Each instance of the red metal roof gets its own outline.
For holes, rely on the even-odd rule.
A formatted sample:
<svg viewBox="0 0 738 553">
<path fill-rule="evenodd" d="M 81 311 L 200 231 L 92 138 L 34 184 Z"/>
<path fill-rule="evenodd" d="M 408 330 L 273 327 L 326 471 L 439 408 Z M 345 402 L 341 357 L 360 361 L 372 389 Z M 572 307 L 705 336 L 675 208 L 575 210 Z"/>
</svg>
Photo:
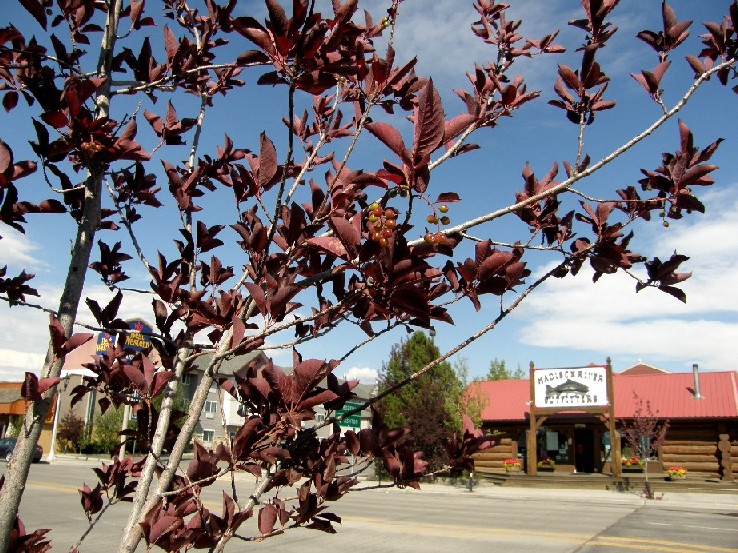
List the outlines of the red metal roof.
<svg viewBox="0 0 738 553">
<path fill-rule="evenodd" d="M 738 371 L 725 371 L 723 372 L 704 372 L 699 374 L 700 390 L 703 399 L 695 399 L 693 392 L 694 381 L 692 373 L 628 374 L 614 374 L 615 418 L 631 418 L 635 410 L 634 392 L 645 402 L 650 401 L 652 411 L 660 418 L 678 419 L 701 418 L 738 418 Z M 481 381 L 474 384 L 487 399 L 487 404 L 482 413 L 482 419 L 486 421 L 519 421 L 526 420 L 530 401 L 530 385 L 528 380 Z"/>
<path fill-rule="evenodd" d="M 699 374 L 699 382 L 702 399 L 695 399 L 694 394 L 694 379 L 692 373 L 671 373 L 655 375 L 615 375 L 613 380 L 615 397 L 616 417 L 625 418 L 632 416 L 635 407 L 633 391 L 645 401 L 651 401 L 651 410 L 661 418 L 738 418 L 738 374 L 735 370 L 725 372 L 704 372 Z"/>
</svg>

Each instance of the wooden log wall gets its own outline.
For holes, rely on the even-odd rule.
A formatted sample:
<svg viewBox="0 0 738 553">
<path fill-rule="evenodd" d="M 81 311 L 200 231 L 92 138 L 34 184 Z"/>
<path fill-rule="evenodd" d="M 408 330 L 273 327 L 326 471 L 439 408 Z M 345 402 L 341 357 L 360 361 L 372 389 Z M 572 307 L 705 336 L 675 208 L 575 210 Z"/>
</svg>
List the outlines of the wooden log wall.
<svg viewBox="0 0 738 553">
<path fill-rule="evenodd" d="M 719 448 L 719 439 L 717 427 L 699 426 L 701 427 L 673 427 L 669 429 L 666 440 L 661 449 L 659 457 L 665 470 L 670 466 L 678 465 L 684 467 L 694 476 L 718 477 L 721 473 L 721 452 Z"/>
<path fill-rule="evenodd" d="M 517 443 L 509 438 L 501 438 L 497 444 L 487 449 L 473 455 L 475 472 L 489 472 L 495 470 L 504 470 L 503 463 L 505 459 L 517 458 Z"/>
</svg>

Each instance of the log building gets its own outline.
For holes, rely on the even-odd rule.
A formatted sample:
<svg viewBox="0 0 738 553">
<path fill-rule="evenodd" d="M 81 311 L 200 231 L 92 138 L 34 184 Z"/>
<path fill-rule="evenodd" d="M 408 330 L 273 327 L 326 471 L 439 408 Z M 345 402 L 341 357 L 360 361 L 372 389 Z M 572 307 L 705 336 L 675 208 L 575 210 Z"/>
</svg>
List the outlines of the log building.
<svg viewBox="0 0 738 553">
<path fill-rule="evenodd" d="M 687 469 L 690 478 L 700 477 L 733 482 L 738 474 L 738 371 L 700 372 L 695 364 L 693 373 L 673 373 L 641 363 L 615 375 L 608 365 L 556 369 L 537 369 L 531 364 L 530 379 L 477 382 L 471 386 L 469 392 L 479 395 L 485 403 L 482 415 L 484 429 L 500 432 L 498 445 L 475 456 L 476 472 L 503 472 L 505 459 L 518 459 L 527 475 L 550 469 L 558 473 L 601 473 L 620 476 L 623 469 L 630 470 L 621 462 L 632 454 L 628 445 L 621 435 L 622 425 L 633 421 L 637 398 L 650 405 L 651 410 L 660 421 L 670 421 L 666 440 L 649 463 L 649 472 L 664 473 L 669 466 L 678 465 Z M 540 461 L 553 460 L 553 465 Z"/>
</svg>

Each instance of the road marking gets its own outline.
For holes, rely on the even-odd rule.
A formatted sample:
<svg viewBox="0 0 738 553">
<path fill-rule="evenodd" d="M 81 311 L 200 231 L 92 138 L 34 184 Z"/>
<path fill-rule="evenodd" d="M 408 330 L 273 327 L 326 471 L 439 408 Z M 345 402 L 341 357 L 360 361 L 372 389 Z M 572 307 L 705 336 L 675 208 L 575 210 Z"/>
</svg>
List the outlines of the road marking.
<svg viewBox="0 0 738 553">
<path fill-rule="evenodd" d="M 455 525 L 436 525 L 417 523 L 409 525 L 402 521 L 395 522 L 372 517 L 344 516 L 341 523 L 350 523 L 376 525 L 381 525 L 383 532 L 404 533 L 421 533 L 425 535 L 431 534 L 439 536 L 462 537 L 468 537 L 472 535 L 493 535 L 502 536 L 507 535 L 514 539 L 518 539 L 522 536 L 538 539 L 544 537 L 549 540 L 558 541 L 563 543 L 582 544 L 589 538 L 590 534 L 531 531 L 506 528 L 502 528 Z"/>
<path fill-rule="evenodd" d="M 658 540 L 618 537 L 599 536 L 586 544 L 587 545 L 618 547 L 628 549 L 655 551 L 670 553 L 695 553 L 699 552 L 720 553 L 738 553 L 738 549 L 727 548 L 697 544 L 689 544 L 677 542 Z"/>
<path fill-rule="evenodd" d="M 685 525 L 684 527 L 688 528 L 703 529 L 710 530 L 727 531 L 738 532 L 738 529 L 732 528 L 709 527 L 705 526 L 691 525 Z"/>
<path fill-rule="evenodd" d="M 45 490 L 52 490 L 64 493 L 71 493 L 78 494 L 80 489 L 83 484 L 79 486 L 75 486 L 65 485 L 53 483 L 40 483 L 26 482 L 26 489 Z"/>
</svg>

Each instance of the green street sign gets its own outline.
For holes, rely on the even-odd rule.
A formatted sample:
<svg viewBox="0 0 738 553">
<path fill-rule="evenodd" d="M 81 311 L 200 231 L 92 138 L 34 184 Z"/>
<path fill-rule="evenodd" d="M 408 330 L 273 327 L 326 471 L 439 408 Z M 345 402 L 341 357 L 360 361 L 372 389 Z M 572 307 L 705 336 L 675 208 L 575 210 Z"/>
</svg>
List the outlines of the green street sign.
<svg viewBox="0 0 738 553">
<path fill-rule="evenodd" d="M 359 429 L 361 426 L 361 413 L 356 413 L 338 422 L 340 426 Z M 361 406 L 359 403 L 355 403 L 347 402 L 342 409 L 336 410 L 336 416 L 340 418 L 344 414 Z"/>
</svg>

